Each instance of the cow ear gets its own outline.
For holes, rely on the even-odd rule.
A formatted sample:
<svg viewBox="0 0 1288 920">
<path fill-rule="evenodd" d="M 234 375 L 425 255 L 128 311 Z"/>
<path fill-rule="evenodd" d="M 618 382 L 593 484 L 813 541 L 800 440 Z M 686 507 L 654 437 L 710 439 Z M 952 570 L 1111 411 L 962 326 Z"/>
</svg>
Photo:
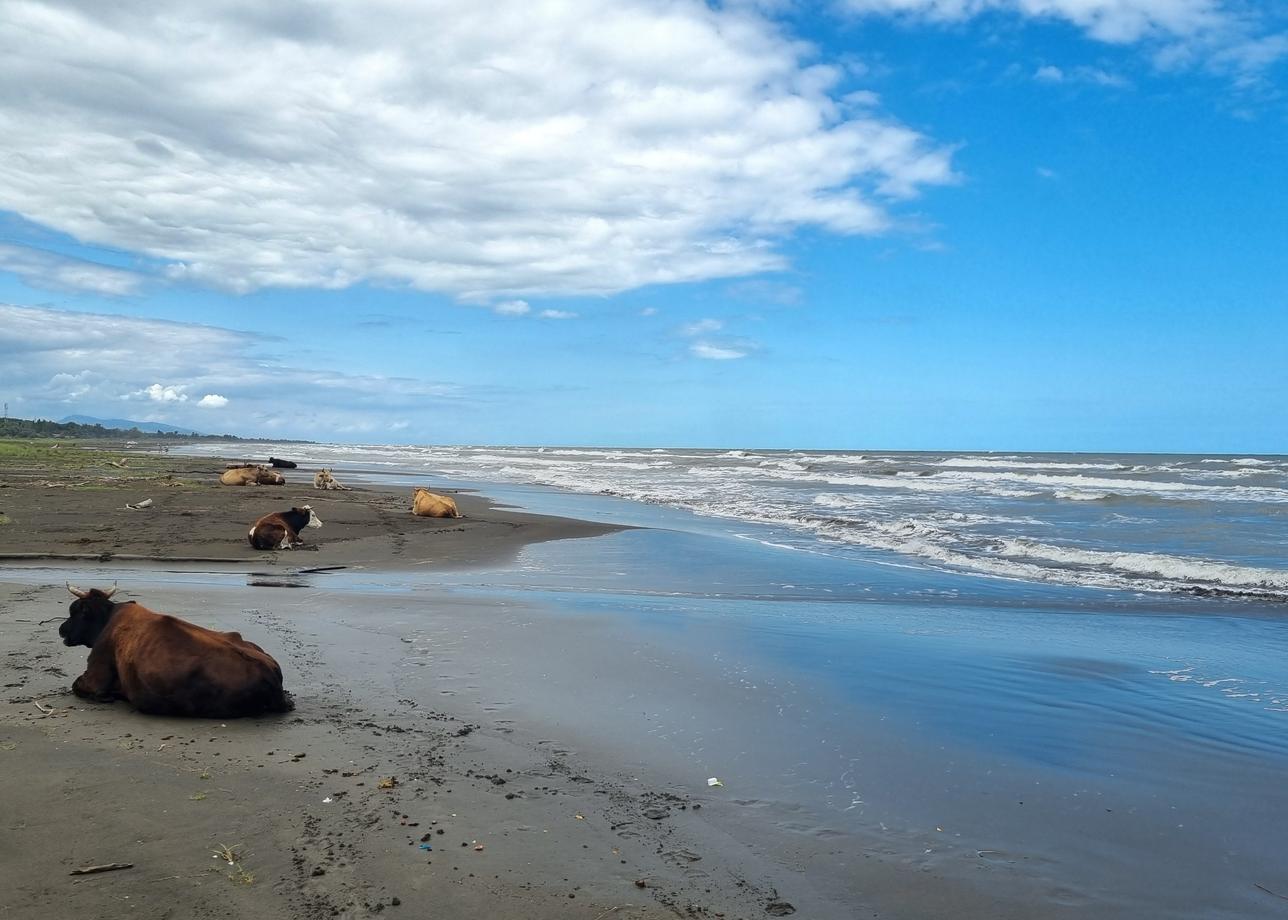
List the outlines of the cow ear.
<svg viewBox="0 0 1288 920">
<path fill-rule="evenodd" d="M 89 592 L 72 585 L 68 581 L 67 586 L 70 593 L 74 596 L 80 599 L 84 599 Z"/>
</svg>

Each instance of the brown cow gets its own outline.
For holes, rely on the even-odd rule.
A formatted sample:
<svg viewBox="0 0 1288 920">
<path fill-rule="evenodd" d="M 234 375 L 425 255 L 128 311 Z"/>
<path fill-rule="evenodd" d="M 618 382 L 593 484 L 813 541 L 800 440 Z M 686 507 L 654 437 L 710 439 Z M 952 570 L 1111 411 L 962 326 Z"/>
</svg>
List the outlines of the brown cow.
<svg viewBox="0 0 1288 920">
<path fill-rule="evenodd" d="M 234 486 L 257 485 L 284 485 L 286 481 L 283 475 L 261 465 L 238 467 L 226 470 L 220 477 L 220 484 Z"/>
<path fill-rule="evenodd" d="M 85 672 L 74 681 L 72 691 L 80 697 L 101 702 L 125 699 L 141 712 L 149 714 L 222 718 L 291 711 L 295 706 L 283 689 L 281 669 L 273 658 L 235 632 L 216 632 L 168 615 L 156 613 L 135 602 L 113 603 L 110 599 L 116 590 L 84 589 L 67 586 L 77 599 L 70 604 L 69 617 L 58 630 L 66 646 L 85 645 L 91 649 Z"/>
<path fill-rule="evenodd" d="M 412 513 L 417 516 L 445 518 L 458 518 L 462 517 L 457 508 L 455 501 L 450 497 L 434 493 L 422 487 L 414 487 L 413 492 Z"/>
<path fill-rule="evenodd" d="M 258 518 L 248 533 L 248 539 L 253 548 L 262 550 L 283 549 L 291 549 L 304 544 L 298 533 L 306 527 L 320 528 L 323 524 L 308 504 L 300 508 L 292 508 L 287 511 L 270 513 Z"/>
<path fill-rule="evenodd" d="M 313 484 L 315 489 L 329 490 L 350 490 L 350 487 L 344 485 L 334 478 L 330 469 L 326 468 L 318 471 L 315 475 Z"/>
</svg>

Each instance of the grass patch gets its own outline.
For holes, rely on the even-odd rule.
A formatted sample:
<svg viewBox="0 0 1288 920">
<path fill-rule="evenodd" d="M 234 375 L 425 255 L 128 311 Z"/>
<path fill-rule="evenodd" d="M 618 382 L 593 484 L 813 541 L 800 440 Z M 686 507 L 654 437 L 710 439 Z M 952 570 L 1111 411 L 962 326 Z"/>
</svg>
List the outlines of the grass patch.
<svg viewBox="0 0 1288 920">
<path fill-rule="evenodd" d="M 242 862 L 241 845 L 228 846 L 220 843 L 217 848 L 212 851 L 213 857 L 227 863 L 231 870 L 225 874 L 233 883 L 250 886 L 255 882 L 255 876 L 245 868 Z"/>
<path fill-rule="evenodd" d="M 192 485 L 197 481 L 175 476 L 176 467 L 182 468 L 192 465 L 171 456 L 82 446 L 72 441 L 9 439 L 0 441 L 0 476 L 61 482 L 72 489 L 107 488 L 124 482 L 137 483 L 141 488 L 153 483 Z"/>
</svg>

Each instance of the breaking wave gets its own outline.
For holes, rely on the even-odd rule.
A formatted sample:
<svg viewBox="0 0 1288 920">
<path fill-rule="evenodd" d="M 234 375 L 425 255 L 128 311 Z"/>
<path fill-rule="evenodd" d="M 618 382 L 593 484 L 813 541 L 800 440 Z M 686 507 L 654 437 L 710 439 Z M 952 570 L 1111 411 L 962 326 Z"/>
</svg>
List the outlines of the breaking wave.
<svg viewBox="0 0 1288 920">
<path fill-rule="evenodd" d="M 767 545 L 860 552 L 869 560 L 886 553 L 939 569 L 1014 580 L 1131 591 L 1195 593 L 1288 600 L 1288 568 L 1279 567 L 1288 512 L 1288 459 L 1064 455 L 953 455 L 924 453 L 576 448 L 433 447 L 293 445 L 291 454 L 324 463 L 402 469 L 461 480 L 533 484 L 679 508 L 704 516 L 768 526 Z M 192 449 L 219 452 L 219 444 Z"/>
</svg>

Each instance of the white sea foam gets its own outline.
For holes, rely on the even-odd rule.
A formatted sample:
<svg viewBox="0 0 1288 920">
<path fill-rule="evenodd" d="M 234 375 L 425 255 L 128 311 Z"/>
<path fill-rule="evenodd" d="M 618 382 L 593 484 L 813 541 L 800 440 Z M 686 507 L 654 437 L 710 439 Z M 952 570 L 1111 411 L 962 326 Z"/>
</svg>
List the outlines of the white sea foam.
<svg viewBox="0 0 1288 920">
<path fill-rule="evenodd" d="M 971 469 L 1040 469 L 1067 470 L 1086 469 L 1111 471 L 1131 469 L 1128 465 L 1120 463 L 1051 461 L 1038 460 L 1015 456 L 1006 457 L 954 457 L 934 462 L 938 466 Z"/>
<path fill-rule="evenodd" d="M 680 508 L 701 515 L 766 526 L 761 542 L 813 551 L 858 552 L 887 563 L 893 559 L 992 577 L 1135 591 L 1188 591 L 1288 597 L 1288 570 L 1266 567 L 1281 539 L 1275 536 L 1288 495 L 1288 470 L 1260 458 L 1209 461 L 1169 457 L 1144 465 L 1114 457 L 958 456 L 899 454 L 579 448 L 426 447 L 238 444 L 235 454 L 284 453 L 308 462 L 405 469 L 440 478 L 532 484 Z M 1253 525 L 1261 528 L 1240 555 L 1241 534 Z M 200 445 L 191 452 L 226 453 L 228 445 Z M 1216 510 L 1231 502 L 1241 503 L 1233 516 Z M 1174 541 L 1173 529 L 1186 536 Z"/>
</svg>

